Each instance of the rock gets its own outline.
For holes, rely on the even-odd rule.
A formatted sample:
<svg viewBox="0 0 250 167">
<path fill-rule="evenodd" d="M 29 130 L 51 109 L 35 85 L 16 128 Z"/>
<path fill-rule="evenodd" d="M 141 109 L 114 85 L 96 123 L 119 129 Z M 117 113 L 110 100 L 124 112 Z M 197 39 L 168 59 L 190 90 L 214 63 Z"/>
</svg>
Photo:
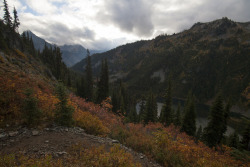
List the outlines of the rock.
<svg viewBox="0 0 250 167">
<path fill-rule="evenodd" d="M 65 130 L 67 133 L 69 131 L 67 127 Z"/>
<path fill-rule="evenodd" d="M 39 131 L 35 130 L 33 130 L 32 133 L 33 136 L 35 136 L 39 135 Z"/>
<path fill-rule="evenodd" d="M 112 140 L 112 143 L 119 143 L 119 141 L 117 140 Z"/>
<path fill-rule="evenodd" d="M 0 133 L 3 133 L 4 131 L 4 130 L 0 128 Z"/>
<path fill-rule="evenodd" d="M 46 140 L 45 143 L 49 143 L 49 140 Z"/>
<path fill-rule="evenodd" d="M 1 135 L 0 133 L 0 139 L 2 139 L 8 136 L 7 135 L 6 133 L 2 133 Z"/>
<path fill-rule="evenodd" d="M 46 131 L 50 131 L 50 128 L 45 128 Z"/>
<path fill-rule="evenodd" d="M 63 155 L 68 153 L 64 151 L 63 151 L 61 152 L 57 152 L 58 155 Z"/>
<path fill-rule="evenodd" d="M 28 130 L 27 128 L 21 128 L 19 131 L 20 134 L 26 134 Z"/>
<path fill-rule="evenodd" d="M 6 124 L 6 127 L 9 127 L 9 124 Z"/>
<path fill-rule="evenodd" d="M 144 157 L 144 155 L 142 154 L 140 154 L 140 159 L 143 159 Z"/>
<path fill-rule="evenodd" d="M 18 135 L 18 131 L 13 131 L 8 133 L 10 137 L 16 137 L 14 136 Z"/>
</svg>

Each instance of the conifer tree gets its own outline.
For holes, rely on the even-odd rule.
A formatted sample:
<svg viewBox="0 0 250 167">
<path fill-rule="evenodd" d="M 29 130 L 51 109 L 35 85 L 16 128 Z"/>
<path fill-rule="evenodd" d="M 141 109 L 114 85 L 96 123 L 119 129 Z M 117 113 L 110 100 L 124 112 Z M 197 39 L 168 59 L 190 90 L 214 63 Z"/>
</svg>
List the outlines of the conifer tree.
<svg viewBox="0 0 250 167">
<path fill-rule="evenodd" d="M 13 12 L 14 15 L 13 28 L 14 31 L 18 32 L 18 29 L 20 24 L 19 20 L 16 9 L 15 10 L 15 6 Z"/>
<path fill-rule="evenodd" d="M 169 125 L 174 122 L 174 117 L 172 107 L 172 85 L 171 80 L 169 77 L 168 85 L 165 95 L 165 101 L 164 105 L 162 109 L 160 118 L 161 122 L 168 126 Z"/>
<path fill-rule="evenodd" d="M 249 151 L 250 151 L 250 123 L 248 123 L 248 124 L 244 130 L 243 135 L 242 133 L 242 138 L 241 142 L 243 149 L 245 149 Z"/>
<path fill-rule="evenodd" d="M 174 124 L 176 126 L 181 126 L 181 120 L 180 107 L 180 103 L 178 103 L 178 105 L 175 117 Z"/>
<path fill-rule="evenodd" d="M 68 96 L 66 92 L 66 90 L 62 83 L 59 83 L 56 88 L 56 95 L 59 100 L 59 102 L 57 103 L 55 112 L 56 122 L 61 125 L 66 126 L 71 126 L 73 124 L 73 120 L 72 115 L 74 110 L 72 106 L 70 106 L 67 104 Z"/>
<path fill-rule="evenodd" d="M 8 5 L 6 0 L 4 0 L 4 22 L 10 29 L 12 26 L 12 17 L 10 15 Z"/>
<path fill-rule="evenodd" d="M 229 136 L 228 146 L 231 147 L 233 147 L 237 149 L 239 145 L 239 135 L 235 132 Z"/>
<path fill-rule="evenodd" d="M 211 108 L 209 120 L 207 127 L 204 128 L 203 137 L 204 142 L 210 147 L 213 147 L 220 144 L 223 137 L 223 135 L 225 132 L 225 113 L 223 107 L 223 102 L 221 94 L 218 94 Z"/>
<path fill-rule="evenodd" d="M 152 92 L 151 91 L 146 102 L 146 109 L 145 114 L 144 123 L 147 124 L 150 122 L 156 122 L 157 120 L 157 105 L 156 100 Z"/>
<path fill-rule="evenodd" d="M 102 65 L 101 72 L 100 80 L 98 84 L 97 97 L 97 103 L 101 103 L 104 100 L 109 96 L 109 79 L 108 66 L 107 61 L 106 59 L 102 61 Z"/>
<path fill-rule="evenodd" d="M 139 106 L 140 110 L 139 111 L 139 121 L 143 121 L 145 117 L 145 109 L 146 111 L 145 106 L 145 100 L 143 97 L 142 99 Z"/>
<path fill-rule="evenodd" d="M 93 80 L 92 73 L 91 60 L 90 53 L 88 49 L 87 50 L 87 63 L 85 71 L 86 73 L 86 99 L 90 101 L 94 100 L 93 99 Z"/>
<path fill-rule="evenodd" d="M 126 116 L 128 115 L 127 110 L 128 112 L 128 104 L 127 91 L 123 83 L 121 82 L 120 81 L 119 87 L 115 88 L 114 89 L 112 95 L 112 103 L 113 107 L 112 109 L 114 113 L 116 113 L 119 111 L 121 112 L 118 114 L 123 114 L 121 115 Z"/>
<path fill-rule="evenodd" d="M 118 113 L 117 112 L 119 109 L 119 103 L 117 95 L 117 90 L 114 90 L 112 94 L 112 99 L 111 97 L 112 102 L 112 106 L 113 106 L 112 110 L 114 113 Z"/>
<path fill-rule="evenodd" d="M 231 105 L 231 100 L 229 100 L 226 105 L 224 110 L 222 111 L 224 111 L 223 115 L 224 119 L 223 123 L 222 127 L 223 125 L 221 134 L 222 135 L 221 138 L 225 137 L 223 135 L 227 130 L 227 123 L 229 118 Z"/>
<path fill-rule="evenodd" d="M 193 136 L 195 135 L 196 131 L 196 117 L 194 105 L 194 98 L 192 94 L 191 95 L 191 91 L 188 96 L 188 99 L 185 106 L 184 116 L 183 118 L 181 130 L 187 133 L 188 135 Z"/>
<path fill-rule="evenodd" d="M 29 89 L 25 91 L 26 98 L 24 100 L 24 106 L 23 110 L 25 111 L 25 115 L 24 116 L 26 120 L 27 125 L 33 125 L 38 124 L 41 116 L 41 111 L 38 107 L 37 105 L 38 101 L 37 98 L 36 98 L 32 96 L 33 94 L 33 90 Z"/>
<path fill-rule="evenodd" d="M 196 141 L 200 140 L 202 136 L 202 126 L 200 125 L 198 130 L 196 134 Z"/>
<path fill-rule="evenodd" d="M 129 122 L 131 122 L 136 123 L 138 120 L 138 116 L 136 110 L 136 106 L 134 102 L 133 103 L 132 105 L 131 103 L 131 108 L 128 115 Z"/>
<path fill-rule="evenodd" d="M 83 76 L 82 78 L 81 76 L 80 81 L 77 82 L 77 95 L 83 98 L 87 97 L 86 96 L 85 89 L 85 80 Z"/>
<path fill-rule="evenodd" d="M 127 111 L 125 105 L 124 98 L 125 97 L 121 96 L 120 105 L 120 112 L 123 116 L 127 116 Z"/>
</svg>

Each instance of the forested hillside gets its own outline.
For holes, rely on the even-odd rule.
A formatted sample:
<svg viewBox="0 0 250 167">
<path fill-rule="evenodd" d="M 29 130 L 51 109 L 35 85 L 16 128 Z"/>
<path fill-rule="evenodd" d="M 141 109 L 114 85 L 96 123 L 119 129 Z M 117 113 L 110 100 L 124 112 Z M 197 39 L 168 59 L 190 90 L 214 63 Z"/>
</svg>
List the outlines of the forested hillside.
<svg viewBox="0 0 250 167">
<path fill-rule="evenodd" d="M 197 100 L 204 103 L 210 100 L 221 90 L 225 97 L 231 97 L 234 103 L 240 104 L 242 106 L 249 107 L 249 90 L 250 76 L 249 72 L 250 62 L 250 23 L 238 23 L 225 18 L 206 23 L 196 23 L 188 30 L 172 35 L 161 35 L 152 40 L 146 41 L 140 41 L 121 46 L 101 54 L 96 54 L 92 56 L 92 62 L 94 74 L 98 74 L 100 70 L 100 63 L 102 58 L 107 58 L 110 69 L 110 77 L 113 82 L 121 79 L 128 84 L 128 88 L 135 94 L 142 94 L 146 91 L 152 89 L 155 94 L 162 96 L 162 91 L 166 86 L 168 77 L 172 75 L 173 83 L 173 96 L 179 98 L 184 98 L 190 89 L 192 90 Z M 72 67 L 73 70 L 82 72 L 86 61 L 84 60 Z"/>
</svg>

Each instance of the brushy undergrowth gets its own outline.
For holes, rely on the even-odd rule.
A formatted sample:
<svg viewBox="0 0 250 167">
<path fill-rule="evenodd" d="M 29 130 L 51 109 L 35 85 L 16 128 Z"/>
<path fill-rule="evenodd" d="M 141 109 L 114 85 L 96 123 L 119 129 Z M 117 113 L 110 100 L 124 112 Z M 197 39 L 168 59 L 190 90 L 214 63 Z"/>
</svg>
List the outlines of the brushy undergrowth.
<svg viewBox="0 0 250 167">
<path fill-rule="evenodd" d="M 8 154 L 10 155 L 0 155 L 0 167 L 18 167 L 16 166 L 24 167 L 63 167 L 80 166 L 87 167 L 91 166 L 96 167 L 138 167 L 142 166 L 138 163 L 134 163 L 132 155 L 130 153 L 126 153 L 123 149 L 121 149 L 119 145 L 115 145 L 106 151 L 103 146 L 97 147 L 93 147 L 88 149 L 84 148 L 80 145 L 75 145 L 70 148 L 69 153 L 65 156 L 57 158 L 53 158 L 52 155 L 46 155 L 42 157 L 38 158 L 33 156 Z"/>
<path fill-rule="evenodd" d="M 224 146 L 214 149 L 212 149 L 206 146 L 201 142 L 197 142 L 192 138 L 184 133 L 181 133 L 178 128 L 173 126 L 165 127 L 158 123 L 154 124 L 150 123 L 145 126 L 142 124 L 124 124 L 122 117 L 112 113 L 112 107 L 110 104 L 110 99 L 108 99 L 99 105 L 84 100 L 71 94 L 68 100 L 68 104 L 74 107 L 73 117 L 75 121 L 75 125 L 84 128 L 89 133 L 104 136 L 108 136 L 119 141 L 125 145 L 139 152 L 141 152 L 165 166 L 190 166 L 198 167 L 202 166 L 206 167 L 243 166 L 250 166 L 248 154 L 244 160 L 238 159 L 238 160 L 231 156 L 233 152 L 231 148 Z M 31 87 L 34 91 L 34 97 L 38 98 L 37 106 L 41 109 L 42 113 L 41 122 L 53 122 L 55 117 L 54 110 L 58 100 L 54 94 L 53 89 L 48 86 L 42 81 L 33 80 L 26 76 L 15 75 L 11 77 L 4 76 L 0 76 L 0 126 L 4 125 L 10 121 L 19 124 L 23 123 L 23 111 L 22 104 L 25 97 L 24 92 L 26 89 Z M 6 161 L 14 161 L 9 157 L 5 157 Z M 44 161 L 48 161 L 49 157 L 46 157 Z M 54 162 L 52 158 L 53 163 L 60 163 L 58 162 Z"/>
</svg>

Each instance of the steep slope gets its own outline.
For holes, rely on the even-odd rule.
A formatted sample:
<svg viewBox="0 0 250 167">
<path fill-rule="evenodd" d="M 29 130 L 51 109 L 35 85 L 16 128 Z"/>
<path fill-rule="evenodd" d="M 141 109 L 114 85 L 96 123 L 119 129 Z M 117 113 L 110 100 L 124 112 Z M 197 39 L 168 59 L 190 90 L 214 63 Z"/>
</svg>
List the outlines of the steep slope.
<svg viewBox="0 0 250 167">
<path fill-rule="evenodd" d="M 34 44 L 35 49 L 42 51 L 44 49 L 45 43 L 49 48 L 54 46 L 54 45 L 49 43 L 43 39 L 39 37 L 29 30 L 22 32 L 29 35 L 30 38 L 31 36 Z"/>
<path fill-rule="evenodd" d="M 206 102 L 213 98 L 221 89 L 225 97 L 231 96 L 233 100 L 249 107 L 249 92 L 246 93 L 249 88 L 250 76 L 250 23 L 238 23 L 225 18 L 206 23 L 196 23 L 188 30 L 172 35 L 161 35 L 152 40 L 146 41 L 141 41 L 121 46 L 101 54 L 96 54 L 92 56 L 93 70 L 97 76 L 100 70 L 100 63 L 103 58 L 107 58 L 109 64 L 111 81 L 115 81 L 120 78 L 127 83 L 131 91 L 137 94 L 141 94 L 148 90 L 152 89 L 156 93 L 161 96 L 167 84 L 167 79 L 171 74 L 173 82 L 173 91 L 174 97 L 185 98 L 189 90 L 192 90 L 197 98 L 201 102 Z M 71 68 L 76 71 L 82 71 L 85 65 L 85 60 L 83 60 Z"/>
</svg>

